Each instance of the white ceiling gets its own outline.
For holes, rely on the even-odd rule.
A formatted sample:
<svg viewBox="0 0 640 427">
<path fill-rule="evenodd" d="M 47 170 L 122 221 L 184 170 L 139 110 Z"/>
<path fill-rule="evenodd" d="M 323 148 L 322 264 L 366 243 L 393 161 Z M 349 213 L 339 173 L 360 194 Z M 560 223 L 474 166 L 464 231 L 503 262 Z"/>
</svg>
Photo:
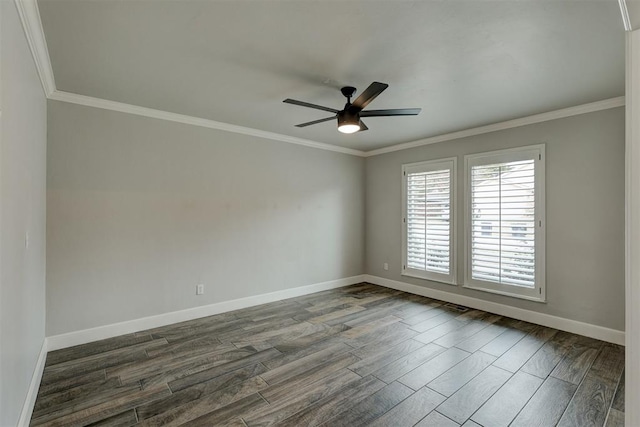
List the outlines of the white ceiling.
<svg viewBox="0 0 640 427">
<path fill-rule="evenodd" d="M 198 117 L 366 151 L 459 130 L 624 95 L 624 30 L 617 0 L 519 1 L 391 1 L 352 0 L 348 1 L 276 0 L 189 1 L 39 0 L 39 8 L 58 90 Z M 391 86 L 370 105 L 370 109 L 421 107 L 423 111 L 419 117 L 370 118 L 365 121 L 371 130 L 352 135 L 340 135 L 333 121 L 301 129 L 293 125 L 331 115 L 323 112 L 281 103 L 287 97 L 340 109 L 345 101 L 338 89 L 344 85 L 355 85 L 361 92 L 375 79 Z"/>
</svg>

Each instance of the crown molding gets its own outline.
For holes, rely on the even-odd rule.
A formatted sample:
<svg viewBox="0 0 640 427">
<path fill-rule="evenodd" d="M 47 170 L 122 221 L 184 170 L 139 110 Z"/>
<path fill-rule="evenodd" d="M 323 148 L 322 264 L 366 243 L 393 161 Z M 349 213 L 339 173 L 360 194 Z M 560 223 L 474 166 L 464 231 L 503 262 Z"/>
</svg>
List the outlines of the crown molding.
<svg viewBox="0 0 640 427">
<path fill-rule="evenodd" d="M 14 0 L 28 44 L 38 72 L 45 95 L 49 99 L 143 116 L 242 134 L 330 151 L 364 157 L 366 153 L 362 151 L 309 140 L 241 126 L 148 108 L 60 91 L 56 89 L 55 81 L 50 58 L 38 7 L 37 0 Z"/>
<path fill-rule="evenodd" d="M 36 0 L 14 0 L 45 94 L 49 99 L 131 114 L 246 135 L 362 157 L 368 157 L 481 134 L 593 112 L 624 106 L 625 102 L 623 96 L 540 114 L 436 136 L 369 151 L 362 151 L 266 131 L 180 114 L 77 94 L 57 90 L 46 41 Z M 618 0 L 626 29 L 630 31 L 631 27 L 625 0 Z"/>
<path fill-rule="evenodd" d="M 633 30 L 626 2 L 626 0 L 618 0 L 619 5 L 625 30 L 626 31 L 631 31 Z"/>
<path fill-rule="evenodd" d="M 299 145 L 323 150 L 364 157 L 366 152 L 314 141 L 246 127 L 200 118 L 118 102 L 55 90 L 48 99 L 59 101 L 126 113 L 202 127 L 220 130 Z"/>
<path fill-rule="evenodd" d="M 36 0 L 14 0 L 25 34 L 30 49 L 46 96 L 49 97 L 56 89 L 54 76 L 49 55 L 46 41 Z"/>
<path fill-rule="evenodd" d="M 464 130 L 382 148 L 366 152 L 261 130 L 200 118 L 113 101 L 55 90 L 48 97 L 49 99 L 103 109 L 208 128 L 273 140 L 325 150 L 363 157 L 369 157 L 467 137 L 539 123 L 594 112 L 625 106 L 625 97 L 623 96 L 567 108 Z"/>
<path fill-rule="evenodd" d="M 309 140 L 241 126 L 148 108 L 60 91 L 56 89 L 55 81 L 50 58 L 38 7 L 37 0 L 14 0 L 28 44 L 38 72 L 45 95 L 49 99 L 121 112 L 220 130 L 294 144 L 323 150 L 364 157 L 366 153 L 362 151 Z"/>
<path fill-rule="evenodd" d="M 364 157 L 369 157 L 422 146 L 457 139 L 503 130 L 569 117 L 614 108 L 625 106 L 625 96 L 618 97 L 567 108 L 497 123 L 492 124 L 435 136 L 415 141 L 382 148 L 366 152 Z"/>
</svg>

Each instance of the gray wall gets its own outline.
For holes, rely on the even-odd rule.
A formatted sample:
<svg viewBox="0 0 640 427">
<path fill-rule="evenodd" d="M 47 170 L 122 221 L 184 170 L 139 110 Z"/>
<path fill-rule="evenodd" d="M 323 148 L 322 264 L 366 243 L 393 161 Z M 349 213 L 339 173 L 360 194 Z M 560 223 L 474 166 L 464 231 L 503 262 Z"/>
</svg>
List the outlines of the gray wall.
<svg viewBox="0 0 640 427">
<path fill-rule="evenodd" d="M 619 108 L 371 157 L 366 159 L 267 140 L 59 102 L 49 101 L 47 248 L 47 335 L 52 335 L 365 273 L 617 329 L 624 330 L 624 110 Z M 538 303 L 401 276 L 401 164 L 458 155 L 458 237 L 458 277 L 463 277 L 463 156 L 467 154 L 546 142 L 547 278 L 547 303 Z M 204 282 L 207 294 L 196 297 L 194 287 Z M 383 262 L 391 264 L 389 272 L 382 269 Z"/>
<path fill-rule="evenodd" d="M 45 336 L 45 291 L 46 129 L 46 100 L 13 1 L 0 1 L 1 21 L 1 94 L 0 99 L 2 115 L 0 126 L 0 358 L 0 426 L 11 426 L 17 423 Z M 25 248 L 25 235 L 28 231 L 30 244 Z"/>
<path fill-rule="evenodd" d="M 624 331 L 624 107 L 578 116 L 371 157 L 366 162 L 366 270 L 368 274 L 509 305 Z M 401 276 L 401 164 L 458 156 L 458 277 L 463 278 L 464 266 L 463 180 L 464 174 L 463 155 L 546 142 L 546 275 L 547 303 L 538 303 L 417 279 Z M 383 262 L 389 262 L 389 271 L 383 270 Z"/>
<path fill-rule="evenodd" d="M 47 336 L 259 294 L 362 274 L 364 269 L 364 159 L 347 155 L 251 137 L 49 100 L 48 117 L 47 304 Z M 205 295 L 195 296 L 197 283 L 205 283 Z"/>
</svg>

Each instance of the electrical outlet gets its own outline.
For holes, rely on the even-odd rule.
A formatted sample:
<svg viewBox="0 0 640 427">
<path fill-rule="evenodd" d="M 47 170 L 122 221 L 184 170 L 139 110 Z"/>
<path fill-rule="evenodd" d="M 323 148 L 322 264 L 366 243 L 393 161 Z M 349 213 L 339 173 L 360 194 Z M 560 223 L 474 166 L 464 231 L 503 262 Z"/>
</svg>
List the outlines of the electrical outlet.
<svg viewBox="0 0 640 427">
<path fill-rule="evenodd" d="M 198 284 L 196 288 L 196 295 L 203 295 L 204 293 L 204 284 Z"/>
<path fill-rule="evenodd" d="M 387 271 L 388 271 L 389 267 L 388 263 L 385 262 L 383 265 L 384 270 Z"/>
</svg>

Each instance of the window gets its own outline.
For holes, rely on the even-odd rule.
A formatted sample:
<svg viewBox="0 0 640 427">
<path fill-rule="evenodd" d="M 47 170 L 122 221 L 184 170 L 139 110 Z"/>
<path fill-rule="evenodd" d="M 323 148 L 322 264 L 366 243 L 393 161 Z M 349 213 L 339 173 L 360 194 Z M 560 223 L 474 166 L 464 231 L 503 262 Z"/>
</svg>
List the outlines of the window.
<svg viewBox="0 0 640 427">
<path fill-rule="evenodd" d="M 544 145 L 539 145 L 515 149 L 465 156 L 466 182 L 465 194 L 466 202 L 465 222 L 466 234 L 466 254 L 465 287 L 477 289 L 540 301 L 545 300 L 544 241 Z"/>
<path fill-rule="evenodd" d="M 402 274 L 451 284 L 455 284 L 455 214 L 454 210 L 456 158 L 403 165 L 403 265 Z"/>
</svg>

